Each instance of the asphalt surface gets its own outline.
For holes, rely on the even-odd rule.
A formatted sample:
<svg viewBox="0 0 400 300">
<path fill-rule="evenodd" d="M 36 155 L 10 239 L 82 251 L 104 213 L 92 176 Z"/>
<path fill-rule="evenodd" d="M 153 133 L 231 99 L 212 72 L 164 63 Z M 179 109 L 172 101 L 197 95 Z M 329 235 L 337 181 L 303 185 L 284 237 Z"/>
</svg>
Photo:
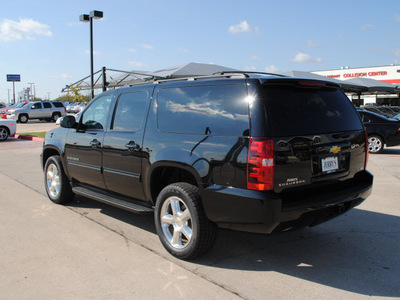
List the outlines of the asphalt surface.
<svg viewBox="0 0 400 300">
<path fill-rule="evenodd" d="M 41 143 L 10 138 L 7 142 L 0 143 L 0 265 L 0 290 L 2 299 L 107 299 L 157 298 L 170 299 L 322 299 L 365 299 L 400 298 L 400 147 L 389 148 L 381 155 L 371 155 L 368 168 L 375 176 L 373 194 L 361 205 L 340 217 L 315 227 L 271 235 L 250 234 L 221 229 L 215 246 L 209 254 L 195 261 L 187 262 L 175 259 L 165 251 L 157 237 L 152 216 L 137 215 L 78 196 L 69 205 L 63 206 L 52 204 L 45 194 L 42 171 L 39 165 Z"/>
</svg>

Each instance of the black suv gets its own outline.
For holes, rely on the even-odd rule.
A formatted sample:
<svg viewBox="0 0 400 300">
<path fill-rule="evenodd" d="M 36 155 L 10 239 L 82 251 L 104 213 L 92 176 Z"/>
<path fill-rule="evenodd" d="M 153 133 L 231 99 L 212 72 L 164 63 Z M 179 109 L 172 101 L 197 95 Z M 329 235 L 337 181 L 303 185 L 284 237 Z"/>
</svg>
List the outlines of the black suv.
<svg viewBox="0 0 400 300">
<path fill-rule="evenodd" d="M 41 156 L 46 192 L 54 203 L 64 203 L 74 198 L 74 193 L 138 213 L 154 212 L 157 233 L 164 247 L 173 255 L 182 259 L 192 259 L 210 250 L 215 240 L 217 226 L 252 232 L 269 233 L 300 226 L 313 226 L 342 214 L 366 199 L 371 193 L 373 177 L 366 169 L 368 153 L 367 135 L 357 112 L 338 85 L 330 82 L 251 74 L 245 72 L 171 80 L 156 80 L 102 93 L 92 100 L 77 120 L 72 115 L 61 119 L 61 127 L 49 131 L 46 135 Z"/>
</svg>

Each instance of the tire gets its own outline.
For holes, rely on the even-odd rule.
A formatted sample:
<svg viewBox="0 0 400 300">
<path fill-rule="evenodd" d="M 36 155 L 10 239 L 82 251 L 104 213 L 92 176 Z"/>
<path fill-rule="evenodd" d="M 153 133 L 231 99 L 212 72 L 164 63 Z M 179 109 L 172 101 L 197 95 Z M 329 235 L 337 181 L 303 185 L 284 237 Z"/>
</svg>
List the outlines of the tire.
<svg viewBox="0 0 400 300">
<path fill-rule="evenodd" d="M 44 180 L 46 192 L 50 200 L 55 203 L 60 204 L 66 203 L 73 199 L 74 195 L 67 177 L 63 169 L 60 157 L 56 155 L 48 158 L 45 165 L 44 172 Z"/>
<path fill-rule="evenodd" d="M 4 141 L 7 140 L 8 136 L 9 136 L 9 132 L 7 128 L 5 127 L 0 127 L 0 141 Z"/>
<path fill-rule="evenodd" d="M 58 113 L 53 113 L 52 117 L 52 121 L 55 122 L 59 119 L 57 118 L 60 118 L 62 116 Z"/>
<path fill-rule="evenodd" d="M 380 136 L 374 135 L 372 135 L 368 137 L 369 151 L 371 153 L 381 153 L 384 147 L 384 143 L 382 138 Z"/>
<path fill-rule="evenodd" d="M 186 260 L 193 259 L 202 255 L 211 250 L 215 241 L 217 230 L 216 225 L 208 220 L 205 214 L 198 191 L 198 188 L 187 183 L 174 183 L 164 188 L 158 196 L 155 208 L 155 223 L 157 232 L 161 242 L 168 252 L 178 258 Z"/>
<path fill-rule="evenodd" d="M 18 122 L 21 123 L 27 123 L 29 119 L 29 116 L 25 114 L 22 114 L 18 116 Z"/>
</svg>

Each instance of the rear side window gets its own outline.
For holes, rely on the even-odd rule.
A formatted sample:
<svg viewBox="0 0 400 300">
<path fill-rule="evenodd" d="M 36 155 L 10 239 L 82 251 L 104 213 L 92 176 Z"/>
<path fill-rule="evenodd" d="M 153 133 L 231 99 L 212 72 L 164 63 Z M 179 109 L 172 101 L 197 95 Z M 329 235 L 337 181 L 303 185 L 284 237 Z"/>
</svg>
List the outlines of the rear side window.
<svg viewBox="0 0 400 300">
<path fill-rule="evenodd" d="M 44 108 L 52 108 L 51 104 L 47 102 L 44 102 L 43 105 Z"/>
<path fill-rule="evenodd" d="M 63 103 L 59 102 L 53 102 L 53 105 L 58 108 L 63 107 L 64 107 Z"/>
<path fill-rule="evenodd" d="M 117 104 L 114 116 L 113 125 L 112 129 L 115 131 L 130 131 L 135 132 L 140 130 L 142 126 L 143 121 L 146 116 L 146 111 L 148 95 L 146 91 L 137 91 L 139 92 L 126 93 L 122 94 L 119 98 Z"/>
<path fill-rule="evenodd" d="M 249 128 L 248 103 L 246 100 L 246 89 L 244 85 L 224 85 L 222 86 L 199 86 L 161 89 L 158 94 L 158 126 L 161 131 L 175 133 L 225 135 L 242 136 L 247 134 Z"/>
<path fill-rule="evenodd" d="M 274 136 L 287 136 L 326 133 L 330 133 L 343 131 L 362 130 L 363 126 L 357 113 L 352 104 L 342 91 L 334 89 L 302 88 L 287 86 L 269 86 L 264 88 L 266 99 L 266 108 L 270 126 Z"/>
</svg>

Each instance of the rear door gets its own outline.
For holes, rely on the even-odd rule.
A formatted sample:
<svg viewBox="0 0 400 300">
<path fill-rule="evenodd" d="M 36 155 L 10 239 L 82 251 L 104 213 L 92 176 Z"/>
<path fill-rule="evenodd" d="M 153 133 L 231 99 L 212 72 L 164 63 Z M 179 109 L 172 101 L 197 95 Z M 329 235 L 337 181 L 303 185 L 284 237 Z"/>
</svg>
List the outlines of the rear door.
<svg viewBox="0 0 400 300">
<path fill-rule="evenodd" d="M 150 91 L 144 90 L 139 90 L 122 93 L 118 98 L 114 112 L 110 129 L 105 135 L 103 149 L 103 165 L 104 179 L 106 186 L 109 191 L 140 200 L 144 200 L 144 194 L 141 181 L 141 168 L 143 153 L 142 149 L 144 129 L 149 105 L 150 95 Z"/>
<path fill-rule="evenodd" d="M 264 84 L 265 106 L 267 114 L 267 134 L 273 138 L 275 157 L 274 190 L 279 191 L 284 189 L 332 179 L 344 179 L 353 177 L 355 173 L 363 169 L 365 160 L 365 135 L 361 121 L 355 109 L 349 100 L 339 88 L 319 81 L 287 80 L 277 84 L 271 83 Z"/>
</svg>

